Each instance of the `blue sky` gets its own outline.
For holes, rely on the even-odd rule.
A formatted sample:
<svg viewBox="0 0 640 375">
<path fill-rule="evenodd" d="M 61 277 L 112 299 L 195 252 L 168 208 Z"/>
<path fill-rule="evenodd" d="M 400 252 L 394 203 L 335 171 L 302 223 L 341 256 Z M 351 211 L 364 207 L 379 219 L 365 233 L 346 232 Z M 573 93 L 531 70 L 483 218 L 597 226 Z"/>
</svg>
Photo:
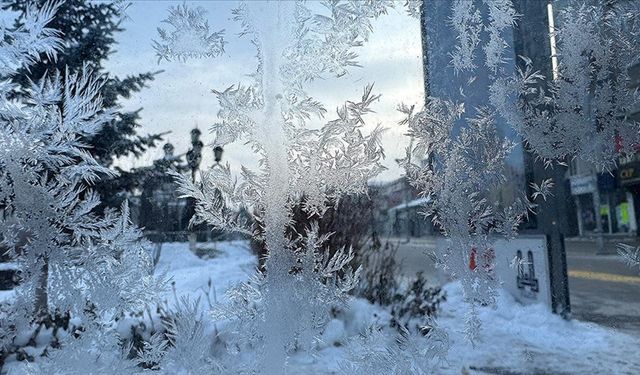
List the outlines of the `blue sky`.
<svg viewBox="0 0 640 375">
<path fill-rule="evenodd" d="M 238 1 L 188 1 L 187 5 L 204 7 L 207 11 L 207 18 L 212 31 L 225 29 L 226 51 L 224 55 L 214 58 L 193 59 L 186 62 L 159 62 L 152 47 L 152 40 L 158 38 L 156 27 L 165 27 L 161 21 L 167 16 L 169 6 L 182 5 L 182 1 L 133 1 L 127 12 L 129 19 L 122 24 L 126 30 L 117 36 L 118 47 L 105 66 L 108 70 L 121 76 L 149 71 L 164 70 L 150 86 L 125 102 L 125 109 L 143 108 L 141 133 L 172 131 L 166 138 L 175 145 L 177 154 L 185 152 L 189 146 L 189 131 L 197 125 L 202 131 L 205 144 L 213 140 L 207 129 L 215 122 L 219 107 L 211 89 L 221 89 L 248 80 L 246 76 L 256 69 L 255 51 L 247 38 L 238 38 L 239 25 L 231 19 L 231 10 L 238 5 Z M 403 135 L 407 129 L 397 124 L 403 117 L 396 109 L 399 103 L 418 104 L 423 102 L 422 59 L 419 21 L 405 14 L 404 9 L 400 6 L 373 22 L 374 31 L 368 43 L 357 50 L 362 68 L 354 68 L 344 77 L 315 82 L 308 86 L 308 92 L 323 103 L 329 111 L 325 120 L 333 120 L 336 107 L 346 100 L 358 99 L 366 83 L 375 83 L 375 92 L 383 95 L 374 108 L 376 113 L 369 116 L 367 120 L 370 129 L 379 123 L 389 129 L 382 140 L 387 156 L 385 164 L 389 169 L 376 180 L 389 180 L 402 174 L 394 159 L 402 156 L 409 139 Z M 237 170 L 241 164 L 255 167 L 255 157 L 245 145 L 236 144 L 226 147 L 224 158 Z M 120 160 L 122 166 L 142 166 L 161 156 L 163 151 L 159 148 L 151 151 L 140 160 Z M 212 165 L 212 152 L 206 150 L 202 167 Z"/>
</svg>

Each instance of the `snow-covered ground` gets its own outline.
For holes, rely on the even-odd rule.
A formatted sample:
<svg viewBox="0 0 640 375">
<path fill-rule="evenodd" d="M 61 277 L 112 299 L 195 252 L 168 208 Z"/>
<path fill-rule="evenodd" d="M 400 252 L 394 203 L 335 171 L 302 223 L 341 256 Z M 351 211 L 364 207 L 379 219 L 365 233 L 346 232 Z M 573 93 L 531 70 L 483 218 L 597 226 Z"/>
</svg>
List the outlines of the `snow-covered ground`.
<svg viewBox="0 0 640 375">
<path fill-rule="evenodd" d="M 461 287 L 458 283 L 448 283 L 444 288 L 447 293 L 447 302 L 443 304 L 437 321 L 439 326 L 447 331 L 452 344 L 447 362 L 442 364 L 437 373 L 448 374 L 475 373 L 512 374 L 551 373 L 555 374 L 594 373 L 640 374 L 640 339 L 590 323 L 567 321 L 551 313 L 542 305 L 522 306 L 506 293 L 501 293 L 496 307 L 481 307 L 479 313 L 483 326 L 481 338 L 474 346 L 465 339 L 464 332 L 467 307 L 463 302 Z M 209 245 L 215 249 L 215 257 L 206 260 L 199 258 L 189 251 L 187 244 L 177 243 L 164 244 L 157 270 L 171 276 L 175 283 L 176 295 L 205 296 L 210 278 L 219 302 L 223 300 L 224 292 L 235 283 L 245 280 L 255 271 L 256 259 L 243 241 Z M 363 300 L 353 300 L 341 320 L 333 320 L 323 338 L 326 342 L 315 358 L 293 357 L 290 364 L 294 373 L 328 374 L 337 373 L 338 363 L 347 356 L 349 338 L 387 314 L 381 307 L 371 305 Z M 175 299 L 170 290 L 167 295 L 168 300 Z"/>
<path fill-rule="evenodd" d="M 442 305 L 436 324 L 448 334 L 451 345 L 446 362 L 440 363 L 435 374 L 626 374 L 633 375 L 640 374 L 640 338 L 593 324 L 575 320 L 567 321 L 551 313 L 542 305 L 520 306 L 507 292 L 501 292 L 496 307 L 479 307 L 479 316 L 482 323 L 482 334 L 474 346 L 464 337 L 465 323 L 468 306 L 464 303 L 460 283 L 453 282 L 444 286 L 448 300 Z M 225 303 L 225 292 L 236 283 L 247 280 L 255 271 L 257 260 L 244 241 L 198 244 L 210 250 L 209 257 L 203 259 L 190 252 L 187 243 L 164 243 L 156 271 L 171 278 L 173 287 L 166 291 L 165 298 L 170 305 L 183 296 L 200 299 L 203 312 L 214 302 Z M 388 321 L 389 313 L 382 307 L 373 305 L 362 299 L 351 299 L 346 310 L 329 322 L 318 346 L 318 352 L 313 356 L 298 354 L 289 359 L 289 374 L 338 374 L 341 362 L 348 358 L 350 351 L 356 347 L 360 334 L 373 324 Z M 14 362 L 3 370 L 13 373 L 24 366 Z M 224 330 L 225 324 L 217 324 L 216 331 Z M 128 330 L 127 319 L 119 323 Z M 1 296 L 10 298 L 11 292 L 5 292 Z M 209 327 L 208 333 L 214 335 L 213 327 Z M 385 333 L 392 334 L 396 331 L 389 329 Z"/>
<path fill-rule="evenodd" d="M 587 323 L 575 320 L 567 321 L 552 313 L 543 305 L 522 306 L 502 290 L 495 309 L 490 307 L 480 308 L 480 316 L 483 326 L 481 342 L 476 343 L 475 348 L 465 339 L 463 333 L 464 317 L 467 309 L 462 299 L 462 292 L 459 284 L 451 283 L 445 286 L 448 300 L 442 307 L 442 311 L 438 323 L 449 332 L 453 342 L 449 357 L 450 365 L 445 373 L 460 373 L 459 367 L 482 369 L 494 373 L 505 373 L 518 372 L 522 373 L 587 374 L 640 374 L 640 359 L 638 355 L 640 339 L 591 323 Z"/>
<path fill-rule="evenodd" d="M 156 267 L 156 273 L 165 273 L 175 285 L 177 297 L 188 295 L 195 298 L 200 296 L 204 299 L 209 291 L 208 283 L 211 279 L 212 288 L 215 288 L 215 295 L 221 302 L 224 297 L 225 291 L 239 282 L 245 281 L 254 274 L 257 263 L 257 259 L 251 252 L 246 241 L 233 241 L 203 244 L 198 244 L 201 253 L 206 254 L 208 259 L 202 259 L 189 250 L 187 243 L 167 243 L 163 244 L 160 258 Z M 167 301 L 175 301 L 172 288 L 166 292 Z"/>
</svg>

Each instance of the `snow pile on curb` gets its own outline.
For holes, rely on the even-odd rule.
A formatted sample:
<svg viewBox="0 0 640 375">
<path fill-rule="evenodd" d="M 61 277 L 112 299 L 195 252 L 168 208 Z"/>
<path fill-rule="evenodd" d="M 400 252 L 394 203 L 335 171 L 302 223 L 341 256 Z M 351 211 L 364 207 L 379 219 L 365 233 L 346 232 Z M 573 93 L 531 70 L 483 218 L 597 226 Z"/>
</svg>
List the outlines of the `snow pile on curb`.
<svg viewBox="0 0 640 375">
<path fill-rule="evenodd" d="M 438 373 L 447 374 L 460 374 L 464 368 L 470 373 L 600 373 L 637 374 L 640 370 L 640 361 L 637 357 L 640 339 L 594 324 L 575 320 L 567 321 L 552 313 L 543 305 L 522 306 L 505 292 L 501 292 L 495 307 L 479 307 L 479 315 L 483 325 L 480 340 L 473 345 L 464 337 L 465 319 L 469 306 L 464 303 L 460 283 L 452 282 L 443 287 L 448 296 L 437 319 L 438 325 L 448 333 L 452 345 L 447 361 L 440 366 Z M 221 252 L 216 258 L 205 260 L 198 258 L 186 249 L 187 244 L 168 244 L 164 246 L 158 269 L 167 268 L 167 274 L 174 279 L 178 295 L 202 293 L 210 276 L 220 301 L 228 287 L 245 280 L 255 271 L 256 259 L 248 249 L 246 243 L 240 241 L 216 245 Z M 294 355 L 290 361 L 291 369 L 318 374 L 334 374 L 338 372 L 338 363 L 346 358 L 350 342 L 376 322 L 383 323 L 389 314 L 383 307 L 371 305 L 364 299 L 353 299 L 348 303 L 348 308 L 330 322 L 318 345 L 319 351 L 313 359 Z"/>
<path fill-rule="evenodd" d="M 637 354 L 640 343 L 639 339 L 620 332 L 591 323 L 574 320 L 568 321 L 552 313 L 543 304 L 524 306 L 518 303 L 506 291 L 501 290 L 496 307 L 479 307 L 479 314 L 482 325 L 481 339 L 474 346 L 466 340 L 463 333 L 465 317 L 469 307 L 464 303 L 461 285 L 455 282 L 445 285 L 448 300 L 443 305 L 438 321 L 439 325 L 447 331 L 452 341 L 452 347 L 449 354 L 450 367 L 443 367 L 443 371 L 449 369 L 458 375 L 462 366 L 491 373 L 506 373 L 507 371 L 523 373 L 599 373 L 638 374 L 640 370 L 640 360 Z"/>
</svg>

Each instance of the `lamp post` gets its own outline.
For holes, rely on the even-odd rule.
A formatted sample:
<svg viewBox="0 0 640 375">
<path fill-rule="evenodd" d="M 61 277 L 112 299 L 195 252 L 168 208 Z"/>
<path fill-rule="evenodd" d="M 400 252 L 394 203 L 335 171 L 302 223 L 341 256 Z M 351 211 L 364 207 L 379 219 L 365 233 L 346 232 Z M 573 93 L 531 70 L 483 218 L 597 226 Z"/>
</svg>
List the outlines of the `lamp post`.
<svg viewBox="0 0 640 375">
<path fill-rule="evenodd" d="M 222 159 L 223 151 L 224 151 L 222 146 L 218 145 L 217 145 L 213 148 L 214 158 L 215 164 L 211 167 L 212 171 L 215 167 L 220 168 L 220 163 Z M 210 242 L 214 239 L 211 237 L 212 231 L 208 231 L 208 239 Z M 222 196 L 220 192 L 216 187 L 214 194 L 220 194 L 220 198 Z"/>
<path fill-rule="evenodd" d="M 188 164 L 191 170 L 192 176 L 192 182 L 196 183 L 195 182 L 196 172 L 198 169 L 201 162 L 202 156 L 202 152 L 203 144 L 200 140 L 201 131 L 197 128 L 191 129 L 191 140 L 192 148 L 187 152 L 186 156 Z"/>
<path fill-rule="evenodd" d="M 197 128 L 191 129 L 191 142 L 192 146 L 186 154 L 187 163 L 191 171 L 192 182 L 195 183 L 196 173 L 201 162 L 203 144 L 200 140 L 201 131 Z M 190 247 L 190 250 L 195 253 L 196 249 L 197 235 L 192 229 L 188 235 Z M 188 198 L 187 205 L 187 212 L 189 217 L 192 217 L 195 213 L 195 198 Z"/>
<path fill-rule="evenodd" d="M 215 146 L 213 150 L 214 154 L 214 158 L 217 166 L 218 166 L 222 158 L 223 150 L 224 152 L 223 147 L 218 145 L 219 146 Z"/>
</svg>

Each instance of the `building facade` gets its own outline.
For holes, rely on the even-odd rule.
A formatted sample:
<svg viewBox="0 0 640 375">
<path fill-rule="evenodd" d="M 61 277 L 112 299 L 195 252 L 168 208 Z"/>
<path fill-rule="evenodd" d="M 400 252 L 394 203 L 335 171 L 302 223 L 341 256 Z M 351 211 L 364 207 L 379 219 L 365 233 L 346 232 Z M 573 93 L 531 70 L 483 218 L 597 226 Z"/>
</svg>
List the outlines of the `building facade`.
<svg viewBox="0 0 640 375">
<path fill-rule="evenodd" d="M 571 160 L 567 178 L 574 204 L 573 209 L 577 222 L 579 236 L 589 237 L 599 234 L 618 236 L 638 236 L 638 219 L 640 215 L 640 156 L 637 151 L 620 156 L 617 163 L 617 167 L 609 171 L 601 171 L 591 165 L 579 160 Z M 629 90 L 637 90 L 640 80 L 640 65 L 637 61 L 627 68 L 631 79 Z M 567 0 L 555 0 L 550 3 L 557 15 L 571 3 Z M 640 107 L 636 106 L 627 116 L 636 121 L 640 120 Z M 601 4 L 608 5 L 598 0 L 588 0 L 586 3 L 596 5 Z M 556 24 L 563 22 L 559 19 Z M 630 0 L 618 0 L 622 2 Z"/>
<path fill-rule="evenodd" d="M 373 228 L 377 234 L 383 237 L 401 237 L 405 238 L 429 236 L 437 233 L 437 230 L 432 224 L 429 219 L 424 216 L 424 206 L 428 203 L 428 199 L 419 197 L 418 191 L 410 185 L 407 179 L 404 176 L 392 181 L 383 183 L 373 183 L 369 185 L 369 195 L 373 201 L 374 214 L 375 220 Z"/>
<path fill-rule="evenodd" d="M 484 65 L 484 51 L 480 47 L 474 57 L 474 63 L 477 68 L 470 72 L 455 72 L 451 63 L 451 56 L 457 44 L 457 36 L 449 22 L 452 3 L 444 1 L 430 1 L 423 4 L 423 38 L 426 38 L 425 47 L 425 86 L 429 96 L 437 97 L 465 103 L 466 117 L 473 117 L 478 109 L 488 105 L 487 96 L 489 88 L 496 74 Z M 549 169 L 530 152 L 525 147 L 513 124 L 509 124 L 506 119 L 496 116 L 496 126 L 498 135 L 512 139 L 517 145 L 506 160 L 507 176 L 506 182 L 497 195 L 505 204 L 509 204 L 511 199 L 525 194 L 530 197 L 533 192 L 530 184 L 552 178 L 556 185 L 553 196 L 540 203 L 536 215 L 531 215 L 522 228 L 524 232 L 545 233 L 553 232 L 560 236 L 572 236 L 577 234 L 577 224 L 574 214 L 574 206 L 567 179 L 569 169 L 558 165 Z M 527 56 L 535 69 L 547 76 L 552 76 L 551 43 L 549 32 L 549 16 L 547 2 L 543 0 L 513 0 L 516 12 L 521 15 L 516 26 L 512 31 L 506 30 L 502 36 L 509 44 L 504 52 L 505 63 L 500 66 L 501 74 L 515 74 L 518 68 L 523 68 L 524 61 L 517 56 Z M 487 15 L 487 5 L 485 1 L 471 0 L 482 15 Z M 488 34 L 484 31 L 480 36 L 480 45 L 484 45 L 488 40 Z M 459 129 L 465 125 L 462 119 L 451 136 L 456 136 Z"/>
</svg>

